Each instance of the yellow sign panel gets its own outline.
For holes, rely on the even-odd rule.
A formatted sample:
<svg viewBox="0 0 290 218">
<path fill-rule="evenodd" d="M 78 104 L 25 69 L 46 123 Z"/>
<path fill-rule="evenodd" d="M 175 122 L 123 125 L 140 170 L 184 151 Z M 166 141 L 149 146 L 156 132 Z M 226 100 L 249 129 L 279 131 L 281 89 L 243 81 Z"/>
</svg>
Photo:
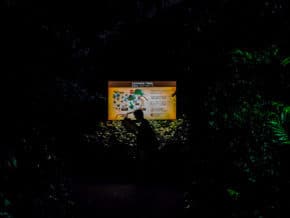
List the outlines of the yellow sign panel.
<svg viewBox="0 0 290 218">
<path fill-rule="evenodd" d="M 122 120 L 127 114 L 129 118 L 134 119 L 133 112 L 138 109 L 143 109 L 145 119 L 165 120 L 171 120 L 176 119 L 176 82 L 174 81 L 161 82 L 157 81 L 149 82 L 132 82 L 124 81 L 120 82 L 111 81 L 109 82 L 108 99 L 108 120 Z"/>
</svg>

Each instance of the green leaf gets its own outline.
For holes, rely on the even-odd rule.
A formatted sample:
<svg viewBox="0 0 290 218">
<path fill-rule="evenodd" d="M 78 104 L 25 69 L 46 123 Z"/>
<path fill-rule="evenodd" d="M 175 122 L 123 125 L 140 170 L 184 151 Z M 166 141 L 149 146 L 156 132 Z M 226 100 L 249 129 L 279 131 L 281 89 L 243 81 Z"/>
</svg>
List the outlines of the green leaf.
<svg viewBox="0 0 290 218">
<path fill-rule="evenodd" d="M 233 54 L 238 55 L 242 55 L 245 53 L 243 51 L 239 49 L 235 49 L 232 53 Z"/>
<path fill-rule="evenodd" d="M 254 59 L 253 58 L 253 54 L 252 54 L 249 52 L 245 52 L 245 57 L 250 60 Z"/>
<path fill-rule="evenodd" d="M 231 188 L 228 188 L 227 191 L 228 195 L 233 199 L 236 200 L 240 197 L 240 193 L 237 191 Z"/>
<path fill-rule="evenodd" d="M 279 52 L 279 48 L 274 48 L 273 50 L 273 54 L 274 56 L 278 56 Z"/>
<path fill-rule="evenodd" d="M 140 89 L 136 89 L 134 92 L 135 95 L 138 95 L 143 96 L 144 94 L 142 90 Z"/>
<path fill-rule="evenodd" d="M 4 207 L 7 207 L 11 205 L 11 203 L 8 199 L 4 199 Z"/>
<path fill-rule="evenodd" d="M 136 96 L 135 98 L 135 95 L 130 95 L 128 98 L 129 101 L 135 100 Z"/>
<path fill-rule="evenodd" d="M 290 62 L 290 57 L 288 57 L 284 58 L 281 62 L 282 67 L 283 66 L 287 66 Z"/>
<path fill-rule="evenodd" d="M 17 163 L 17 159 L 14 157 L 12 157 L 12 159 L 10 161 L 13 167 L 16 168 L 17 168 L 18 164 Z"/>
</svg>

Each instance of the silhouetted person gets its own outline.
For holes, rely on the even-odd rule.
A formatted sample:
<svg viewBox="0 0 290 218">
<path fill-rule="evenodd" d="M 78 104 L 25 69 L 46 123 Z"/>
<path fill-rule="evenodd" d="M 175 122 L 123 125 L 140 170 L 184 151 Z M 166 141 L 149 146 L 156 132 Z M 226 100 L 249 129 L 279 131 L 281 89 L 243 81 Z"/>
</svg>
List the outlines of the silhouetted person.
<svg viewBox="0 0 290 218">
<path fill-rule="evenodd" d="M 150 160 L 154 160 L 155 156 L 158 146 L 156 135 L 149 122 L 144 118 L 144 114 L 142 110 L 140 109 L 137 110 L 133 112 L 137 122 L 133 122 L 130 118 L 125 117 L 124 121 L 124 125 L 136 134 L 137 150 L 137 159 L 143 161 Z"/>
<path fill-rule="evenodd" d="M 154 162 L 152 162 L 156 159 L 156 155 L 158 148 L 158 142 L 156 136 L 156 135 L 149 122 L 144 118 L 144 114 L 142 110 L 140 109 L 133 112 L 136 119 L 136 123 L 130 119 L 126 117 L 125 118 L 123 122 L 124 126 L 128 129 L 132 131 L 136 134 L 137 150 L 138 173 L 140 173 L 142 177 L 147 177 L 145 178 L 140 178 L 143 179 L 149 179 L 150 175 L 152 175 L 154 166 Z"/>
<path fill-rule="evenodd" d="M 130 131 L 136 134 L 137 154 L 137 197 L 136 201 L 138 209 L 139 217 L 152 217 L 151 213 L 156 211 L 154 208 L 154 199 L 156 199 L 156 191 L 153 190 L 151 185 L 155 184 L 156 180 L 154 171 L 156 163 L 154 160 L 156 159 L 156 154 L 158 149 L 158 145 L 155 133 L 150 124 L 144 117 L 143 111 L 140 109 L 133 112 L 136 122 L 126 117 L 123 121 L 123 125 Z"/>
</svg>

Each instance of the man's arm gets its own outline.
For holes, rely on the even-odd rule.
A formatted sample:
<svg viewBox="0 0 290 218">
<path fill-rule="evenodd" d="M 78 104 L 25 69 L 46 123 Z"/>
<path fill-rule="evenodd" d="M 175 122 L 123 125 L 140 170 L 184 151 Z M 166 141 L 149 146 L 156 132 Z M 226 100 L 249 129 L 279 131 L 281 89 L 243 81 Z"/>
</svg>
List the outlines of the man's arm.
<svg viewBox="0 0 290 218">
<path fill-rule="evenodd" d="M 137 133 L 138 127 L 130 118 L 126 117 L 122 120 L 122 124 L 128 131 L 132 132 Z"/>
</svg>

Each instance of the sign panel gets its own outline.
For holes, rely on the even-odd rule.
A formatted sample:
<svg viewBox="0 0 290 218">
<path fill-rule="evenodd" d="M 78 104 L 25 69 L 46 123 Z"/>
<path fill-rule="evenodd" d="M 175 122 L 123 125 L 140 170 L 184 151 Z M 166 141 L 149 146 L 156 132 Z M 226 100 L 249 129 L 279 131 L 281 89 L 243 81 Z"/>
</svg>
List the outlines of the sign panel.
<svg viewBox="0 0 290 218">
<path fill-rule="evenodd" d="M 176 81 L 109 81 L 108 86 L 108 120 L 123 120 L 127 113 L 129 118 L 134 119 L 133 112 L 138 109 L 142 109 L 144 113 L 145 119 L 154 120 L 171 120 L 176 119 Z"/>
</svg>

